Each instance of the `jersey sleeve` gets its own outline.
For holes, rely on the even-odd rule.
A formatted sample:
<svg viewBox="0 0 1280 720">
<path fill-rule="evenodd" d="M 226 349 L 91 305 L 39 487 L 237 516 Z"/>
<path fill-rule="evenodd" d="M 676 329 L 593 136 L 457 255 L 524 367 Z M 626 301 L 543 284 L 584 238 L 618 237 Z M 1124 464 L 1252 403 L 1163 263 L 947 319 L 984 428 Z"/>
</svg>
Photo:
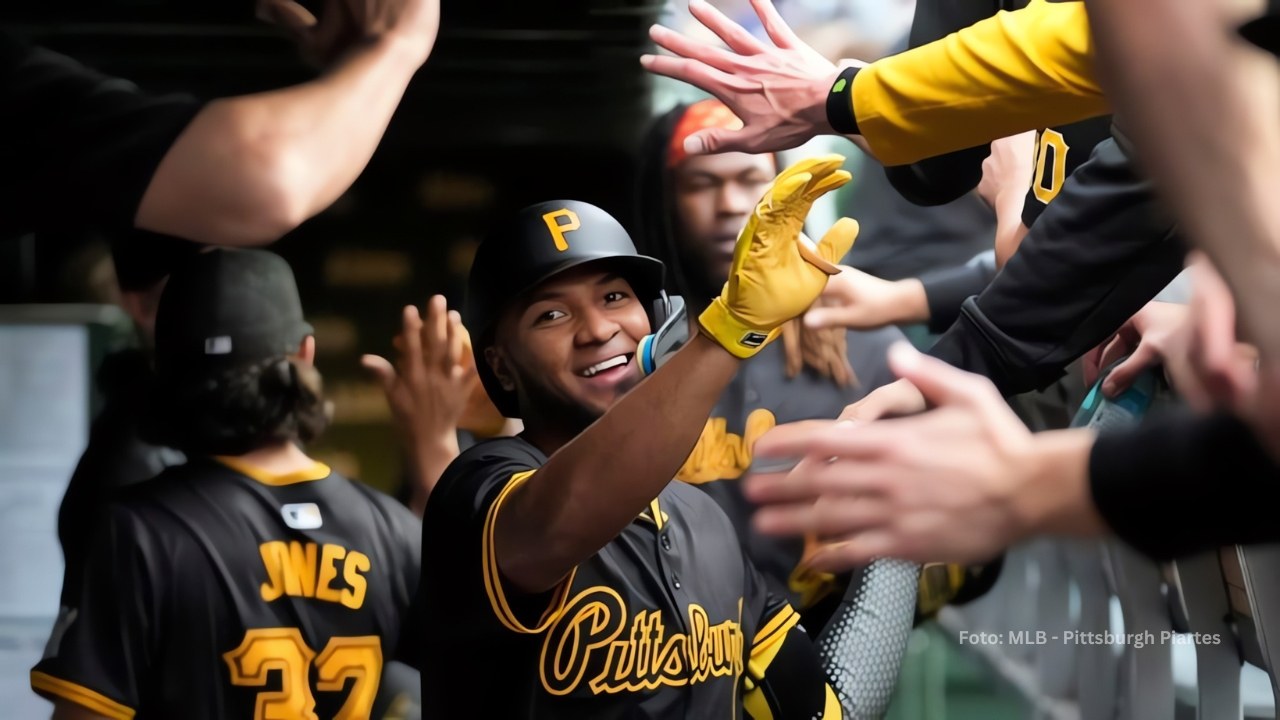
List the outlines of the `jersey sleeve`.
<svg viewBox="0 0 1280 720">
<path fill-rule="evenodd" d="M 122 720 L 133 718 L 142 696 L 145 679 L 153 674 L 152 627 L 159 609 L 153 599 L 154 582 L 148 567 L 148 543 L 144 525 L 125 508 L 113 506 L 107 519 L 94 536 L 81 589 L 73 605 L 62 607 L 42 659 L 31 672 L 32 690 L 52 701 L 67 700 L 105 717 Z"/>
<path fill-rule="evenodd" d="M 987 143 L 992 140 L 1028 130 L 1074 122 L 1110 112 L 1094 74 L 1092 45 L 1084 3 L 1034 0 L 1025 8 L 992 16 L 937 41 L 870 64 L 855 74 L 851 96 L 859 129 L 876 156 L 884 165 L 900 165 Z"/>
<path fill-rule="evenodd" d="M 82 226 L 132 227 L 139 204 L 162 158 L 203 105 L 192 97 L 175 95 L 161 96 L 146 94 L 132 83 L 98 73 L 65 56 L 28 44 L 0 31 L 0 90 L 5 98 L 0 107 L 0 195 L 6 197 L 5 213 L 0 216 L 0 229 L 18 231 L 77 229 Z"/>
<path fill-rule="evenodd" d="M 910 165 L 886 166 L 884 170 L 891 185 L 904 197 L 914 204 L 925 206 L 935 206 L 952 202 L 975 188 L 981 179 L 981 164 L 989 153 L 988 145 L 983 145 L 954 151 L 940 156 L 924 159 Z M 991 16 L 1000 10 L 1003 3 L 995 0 L 935 0 L 916 3 L 909 39 L 909 48 L 916 48 L 939 40 L 953 33 Z"/>
<path fill-rule="evenodd" d="M 495 442 L 470 449 L 449 467 L 429 499 L 424 520 L 424 556 L 433 570 L 422 575 L 427 590 L 446 586 L 452 588 L 453 612 L 461 612 L 465 618 L 482 629 L 501 630 L 519 634 L 535 634 L 543 632 L 563 607 L 574 576 L 573 571 L 550 591 L 534 594 L 522 593 L 510 587 L 500 570 L 494 540 L 496 524 L 510 495 L 533 477 L 540 462 L 531 455 L 507 443 Z M 452 558 L 435 563 L 441 547 L 448 548 Z"/>
<path fill-rule="evenodd" d="M 755 630 L 750 638 L 744 683 L 743 703 L 747 713 L 756 720 L 779 718 L 809 718 L 820 717 L 826 720 L 838 720 L 843 717 L 842 708 L 832 688 L 827 684 L 819 656 L 811 640 L 800 624 L 800 615 L 785 599 L 770 592 L 763 577 L 750 561 L 744 558 L 746 572 L 745 605 L 752 612 Z"/>
</svg>

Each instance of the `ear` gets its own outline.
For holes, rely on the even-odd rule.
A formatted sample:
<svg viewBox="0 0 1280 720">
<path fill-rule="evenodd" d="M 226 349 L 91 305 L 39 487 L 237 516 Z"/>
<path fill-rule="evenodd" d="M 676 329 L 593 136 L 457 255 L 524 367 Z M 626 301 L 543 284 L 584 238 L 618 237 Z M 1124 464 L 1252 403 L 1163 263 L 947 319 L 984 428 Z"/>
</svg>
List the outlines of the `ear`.
<svg viewBox="0 0 1280 720">
<path fill-rule="evenodd" d="M 513 378 L 507 367 L 506 359 L 502 352 L 495 346 L 490 346 L 485 348 L 483 355 L 486 362 L 504 390 L 510 392 L 515 390 L 515 383 Z"/>
<path fill-rule="evenodd" d="M 298 360 L 307 365 L 314 365 L 316 350 L 316 344 L 314 335 L 308 335 L 302 341 L 299 346 L 296 356 Z"/>
</svg>

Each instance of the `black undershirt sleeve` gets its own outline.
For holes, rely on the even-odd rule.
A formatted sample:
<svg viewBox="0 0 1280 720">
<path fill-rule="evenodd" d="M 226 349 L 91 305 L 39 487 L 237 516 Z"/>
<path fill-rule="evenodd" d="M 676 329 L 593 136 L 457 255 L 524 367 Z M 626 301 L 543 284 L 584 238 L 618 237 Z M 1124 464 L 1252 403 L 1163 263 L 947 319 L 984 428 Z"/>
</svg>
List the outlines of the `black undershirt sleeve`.
<svg viewBox="0 0 1280 720">
<path fill-rule="evenodd" d="M 1186 410 L 1152 418 L 1134 430 L 1100 435 L 1092 449 L 1089 465 L 1091 491 L 1098 510 L 1115 533 L 1132 546 L 1155 559 L 1168 559 L 1224 545 L 1280 541 L 1280 524 L 1275 511 L 1280 505 L 1280 471 L 1245 423 L 1228 414 L 1198 417 Z"/>
</svg>

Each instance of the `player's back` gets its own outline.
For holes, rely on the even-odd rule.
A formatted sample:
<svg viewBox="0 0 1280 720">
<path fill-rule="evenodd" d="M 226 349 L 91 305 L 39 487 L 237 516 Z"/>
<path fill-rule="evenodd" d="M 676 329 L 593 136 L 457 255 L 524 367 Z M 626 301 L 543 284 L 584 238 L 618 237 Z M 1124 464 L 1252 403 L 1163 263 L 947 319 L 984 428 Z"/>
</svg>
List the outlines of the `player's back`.
<svg viewBox="0 0 1280 720">
<path fill-rule="evenodd" d="M 228 718 L 288 717 L 305 718 L 368 717 L 383 662 L 393 659 L 418 581 L 420 526 L 417 519 L 395 501 L 316 464 L 311 470 L 273 477 L 233 461 L 194 460 L 126 493 L 111 509 L 104 547 L 95 548 L 84 592 L 61 637 L 55 631 L 47 657 L 32 679 L 45 672 L 54 687 L 42 688 L 55 696 L 76 685 L 137 711 L 139 717 Z"/>
</svg>

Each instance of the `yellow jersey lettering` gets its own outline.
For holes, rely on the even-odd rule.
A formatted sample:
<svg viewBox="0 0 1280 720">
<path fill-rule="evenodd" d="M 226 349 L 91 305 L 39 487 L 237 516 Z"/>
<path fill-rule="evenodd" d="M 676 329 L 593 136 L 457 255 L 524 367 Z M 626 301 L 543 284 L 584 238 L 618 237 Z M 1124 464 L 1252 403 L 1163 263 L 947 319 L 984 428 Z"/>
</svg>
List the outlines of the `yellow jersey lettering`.
<svg viewBox="0 0 1280 720">
<path fill-rule="evenodd" d="M 261 586 L 260 593 L 263 600 L 267 602 L 272 602 L 285 594 L 284 567 L 285 544 L 279 540 L 260 544 L 260 553 L 268 579 Z"/>
<path fill-rule="evenodd" d="M 1062 133 L 1052 129 L 1045 129 L 1040 134 L 1036 160 L 1034 181 L 1032 186 L 1034 194 L 1042 203 L 1048 204 L 1056 197 L 1065 181 L 1066 158 L 1069 148 Z M 1048 156 L 1052 151 L 1052 164 L 1049 164 Z"/>
<path fill-rule="evenodd" d="M 361 552 L 351 551 L 347 555 L 344 565 L 343 578 L 350 587 L 341 591 L 341 604 L 356 611 L 361 608 L 367 592 L 367 581 L 361 574 L 370 570 L 371 566 L 369 558 Z"/>
<path fill-rule="evenodd" d="M 367 593 L 367 574 L 371 569 L 371 561 L 366 554 L 331 544 L 320 546 L 316 543 L 271 541 L 260 544 L 259 550 L 267 580 L 260 584 L 260 597 L 268 603 L 285 596 L 317 599 L 341 604 L 351 609 L 361 609 Z M 346 587 L 332 587 L 339 574 L 338 562 L 342 562 L 341 574 Z"/>
<path fill-rule="evenodd" d="M 339 592 L 331 587 L 330 583 L 337 578 L 337 572 L 336 562 L 345 556 L 345 549 L 335 544 L 325 544 L 322 549 L 319 580 L 317 584 L 315 598 L 332 602 L 341 602 L 341 596 Z"/>
<path fill-rule="evenodd" d="M 771 411 L 759 407 L 748 415 L 742 436 L 727 431 L 727 421 L 723 418 L 713 417 L 708 419 L 694 449 L 676 475 L 677 479 L 692 484 L 740 478 L 751 465 L 754 445 L 761 436 L 776 426 L 777 422 Z"/>
<path fill-rule="evenodd" d="M 315 593 L 316 565 L 316 544 L 293 541 L 289 546 L 289 555 L 292 572 L 288 575 L 295 578 L 301 597 L 313 597 Z"/>
<path fill-rule="evenodd" d="M 660 611 L 642 610 L 632 617 L 627 634 L 622 632 L 627 609 L 616 591 L 606 587 L 594 587 L 581 592 L 568 604 L 544 639 L 540 663 L 540 672 L 544 689 L 554 695 L 568 695 L 579 688 L 588 668 L 595 668 L 604 647 L 603 665 L 587 683 L 587 687 L 594 695 L 646 691 L 664 686 L 677 687 L 704 682 L 713 677 L 738 677 L 742 675 L 745 640 L 739 622 L 730 619 L 714 625 L 704 608 L 696 604 L 688 606 L 690 633 L 669 632 Z"/>
<path fill-rule="evenodd" d="M 567 209 L 560 209 L 543 215 L 542 217 L 551 234 L 557 250 L 562 252 L 568 250 L 568 244 L 564 234 L 580 228 L 580 220 L 576 213 Z M 564 218 L 567 222 L 561 223 L 560 218 Z"/>
</svg>

